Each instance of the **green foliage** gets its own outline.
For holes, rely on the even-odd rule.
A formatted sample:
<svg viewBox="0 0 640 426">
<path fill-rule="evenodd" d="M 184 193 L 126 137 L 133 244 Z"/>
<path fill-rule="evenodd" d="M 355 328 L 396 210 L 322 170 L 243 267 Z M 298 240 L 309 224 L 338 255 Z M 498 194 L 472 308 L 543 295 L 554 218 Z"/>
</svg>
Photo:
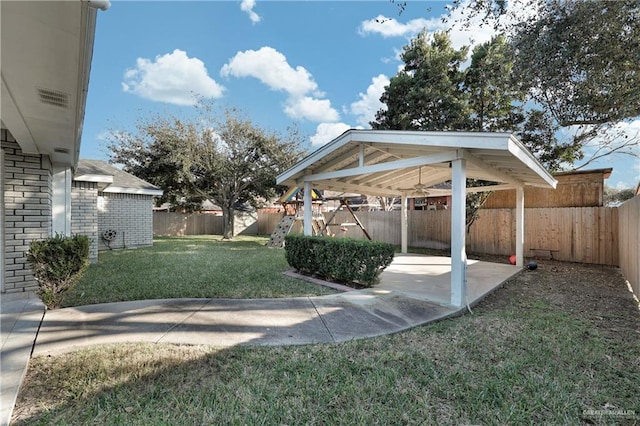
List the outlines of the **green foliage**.
<svg viewBox="0 0 640 426">
<path fill-rule="evenodd" d="M 541 111 L 533 110 L 525 112 L 524 103 L 526 94 L 519 85 L 514 74 L 514 53 L 504 36 L 498 36 L 472 50 L 470 66 L 463 71 L 461 64 L 467 60 L 467 48 L 454 49 L 447 33 L 435 33 L 431 42 L 426 32 L 422 32 L 404 48 L 402 59 L 406 66 L 393 78 L 380 99 L 387 106 L 376 114 L 376 121 L 371 123 L 372 127 L 378 129 L 411 130 L 441 130 L 514 132 L 519 136 L 527 148 L 534 152 L 542 163 L 554 171 L 562 161 L 571 163 L 574 157 L 573 148 L 558 143 L 555 134 L 556 129 Z M 473 193 L 467 195 L 466 224 L 470 227 L 477 217 L 477 212 L 487 199 L 490 193 Z M 494 183 L 474 181 L 473 186 L 489 185 Z"/>
<path fill-rule="evenodd" d="M 393 260 L 394 248 L 391 244 L 377 241 L 357 240 L 345 238 L 329 238 L 298 235 L 288 235 L 285 239 L 285 249 L 287 262 L 299 272 L 317 275 L 329 280 L 334 280 L 361 287 L 370 287 L 374 285 L 379 275 Z"/>
<path fill-rule="evenodd" d="M 64 294 L 83 274 L 89 263 L 89 257 L 90 239 L 83 235 L 76 235 L 72 237 L 67 237 L 57 234 L 45 240 L 31 242 L 27 257 L 39 286 L 38 293 L 47 307 L 51 309 L 59 307 Z"/>
<path fill-rule="evenodd" d="M 572 144 L 561 144 L 556 137 L 557 127 L 547 114 L 535 109 L 525 110 L 526 90 L 522 86 L 514 69 L 515 52 L 504 36 L 497 36 L 488 42 L 475 47 L 472 52 L 470 66 L 463 70 L 461 64 L 467 60 L 467 48 L 454 49 L 447 33 L 434 33 L 430 42 L 427 33 L 422 32 L 404 48 L 402 59 L 405 63 L 404 68 L 393 78 L 380 99 L 387 106 L 376 113 L 376 121 L 370 124 L 377 129 L 440 131 L 444 130 L 514 132 L 547 168 L 555 171 L 561 163 L 572 163 L 579 155 L 580 149 Z"/>
<path fill-rule="evenodd" d="M 393 78 L 380 99 L 388 107 L 376 112 L 376 121 L 370 123 L 374 129 L 417 130 L 457 130 L 466 126 L 465 121 L 469 118 L 468 97 L 463 88 L 464 74 L 460 69 L 461 63 L 465 61 L 467 56 L 466 48 L 457 50 L 452 47 L 450 37 L 445 33 L 435 33 L 432 41 L 429 41 L 428 35 L 424 30 L 404 48 L 401 57 L 405 64 L 404 68 Z"/>
<path fill-rule="evenodd" d="M 136 134 L 112 132 L 110 146 L 112 163 L 122 164 L 124 170 L 160 187 L 165 191 L 161 202 L 169 202 L 186 210 L 197 209 L 201 202 L 208 199 L 222 208 L 224 220 L 224 238 L 233 237 L 233 213 L 237 207 L 249 205 L 259 207 L 262 202 L 275 196 L 279 188 L 275 184 L 276 176 L 291 166 L 301 157 L 300 138 L 296 129 L 290 129 L 286 136 L 270 133 L 254 125 L 234 109 L 227 109 L 221 116 L 215 113 L 210 105 L 202 104 L 198 107 L 200 113 L 195 119 L 181 119 L 173 116 L 144 118 L 138 124 Z"/>
<path fill-rule="evenodd" d="M 522 103 L 524 99 L 524 94 L 513 81 L 513 53 L 504 36 L 496 36 L 492 40 L 473 49 L 470 66 L 465 72 L 464 87 L 469 96 L 468 101 L 471 113 L 469 126 L 471 130 L 482 131 L 496 131 L 515 130 L 523 121 Z"/>
<path fill-rule="evenodd" d="M 634 189 L 629 188 L 620 190 L 611 187 L 605 186 L 604 191 L 604 201 L 603 199 L 605 205 L 616 205 L 628 200 L 634 197 L 635 193 Z"/>
<path fill-rule="evenodd" d="M 454 0 L 451 10 L 459 9 L 447 19 L 451 25 L 464 27 L 479 20 L 506 35 L 513 54 L 513 76 L 521 91 L 526 94 L 527 105 L 534 105 L 545 112 L 534 111 L 528 131 L 533 127 L 541 128 L 542 122 L 550 123 L 549 129 L 562 130 L 561 143 L 547 147 L 538 155 L 541 137 L 550 140 L 547 132 L 534 131 L 527 145 L 549 169 L 555 170 L 580 163 L 576 168 L 582 168 L 596 160 L 611 155 L 639 156 L 640 138 L 620 128 L 619 124 L 640 117 L 640 69 L 637 64 L 640 57 L 640 4 L 635 0 L 601 1 L 562 1 L 528 0 L 510 8 L 505 0 L 466 1 Z"/>
<path fill-rule="evenodd" d="M 561 126 L 612 123 L 640 115 L 640 94 L 637 89 L 640 85 L 640 70 L 637 65 L 640 55 L 640 5 L 636 0 L 600 1 L 587 1 L 543 2 L 537 20 L 525 22 L 514 28 L 513 43 L 517 52 L 516 69 L 524 85 L 530 88 L 535 100 L 551 112 Z"/>
</svg>

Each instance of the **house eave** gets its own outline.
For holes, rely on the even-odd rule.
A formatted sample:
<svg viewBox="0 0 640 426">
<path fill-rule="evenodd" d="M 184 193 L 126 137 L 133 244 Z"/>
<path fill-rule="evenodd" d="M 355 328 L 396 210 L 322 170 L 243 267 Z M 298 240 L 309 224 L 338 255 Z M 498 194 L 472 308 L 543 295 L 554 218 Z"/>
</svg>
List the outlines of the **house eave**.
<svg viewBox="0 0 640 426">
<path fill-rule="evenodd" d="M 158 196 L 162 196 L 164 191 L 162 190 L 135 188 L 118 187 L 111 185 L 102 190 L 103 193 L 115 193 L 130 194 L 141 195 Z"/>
</svg>

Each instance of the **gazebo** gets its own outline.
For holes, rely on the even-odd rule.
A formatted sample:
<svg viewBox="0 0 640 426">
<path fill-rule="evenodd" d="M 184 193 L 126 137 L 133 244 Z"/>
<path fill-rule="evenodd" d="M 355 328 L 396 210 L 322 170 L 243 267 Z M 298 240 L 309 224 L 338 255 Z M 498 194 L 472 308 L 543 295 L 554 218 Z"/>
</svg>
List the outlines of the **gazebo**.
<svg viewBox="0 0 640 426">
<path fill-rule="evenodd" d="M 465 227 L 466 193 L 505 189 L 516 189 L 516 265 L 522 267 L 524 262 L 524 186 L 555 188 L 557 182 L 513 134 L 507 133 L 474 132 L 367 130 L 351 129 L 320 148 L 277 177 L 277 185 L 304 186 L 304 235 L 312 235 L 311 188 L 360 193 L 369 195 L 401 197 L 401 252 L 407 253 L 407 198 L 451 194 L 451 306 L 463 307 L 466 299 L 466 231 Z M 467 186 L 467 178 L 494 183 L 486 186 Z M 451 190 L 433 189 L 433 185 L 451 180 Z"/>
</svg>

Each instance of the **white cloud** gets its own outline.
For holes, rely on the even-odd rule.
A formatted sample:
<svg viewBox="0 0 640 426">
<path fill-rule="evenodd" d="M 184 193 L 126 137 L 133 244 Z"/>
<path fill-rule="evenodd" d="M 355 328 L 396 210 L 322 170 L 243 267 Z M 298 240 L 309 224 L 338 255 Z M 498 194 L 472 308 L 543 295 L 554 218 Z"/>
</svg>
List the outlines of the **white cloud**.
<svg viewBox="0 0 640 426">
<path fill-rule="evenodd" d="M 631 187 L 631 186 L 624 182 L 621 181 L 616 184 L 615 189 L 618 190 L 618 191 L 627 189 Z"/>
<path fill-rule="evenodd" d="M 315 146 L 323 145 L 332 140 L 351 128 L 351 126 L 341 122 L 339 123 L 320 123 L 317 127 L 316 132 L 310 139 L 312 145 Z"/>
<path fill-rule="evenodd" d="M 197 58 L 189 58 L 186 52 L 176 49 L 172 53 L 156 56 L 155 61 L 145 58 L 138 58 L 135 67 L 125 71 L 122 87 L 125 92 L 133 93 L 145 99 L 179 105 L 195 105 L 197 101 L 196 96 L 207 98 L 220 98 L 223 94 L 224 88 L 209 76 L 206 68 L 203 62 Z"/>
<path fill-rule="evenodd" d="M 338 111 L 331 107 L 331 100 L 319 99 L 325 95 L 319 89 L 311 74 L 304 67 L 298 66 L 294 68 L 290 65 L 283 54 L 271 47 L 266 46 L 256 50 L 250 50 L 239 52 L 226 64 L 222 68 L 220 72 L 222 76 L 227 77 L 231 76 L 239 78 L 244 77 L 252 77 L 259 80 L 273 90 L 283 91 L 289 95 L 285 105 L 284 112 L 290 117 L 298 119 L 304 119 L 317 122 L 330 121 L 337 121 L 340 117 Z"/>
<path fill-rule="evenodd" d="M 534 19 L 538 12 L 534 4 L 527 0 L 514 0 L 507 2 L 505 14 L 501 15 L 497 23 L 491 19 L 483 24 L 483 14 L 481 13 L 475 16 L 471 19 L 468 19 L 468 7 L 471 2 L 476 0 L 467 0 L 462 4 L 453 10 L 448 18 L 448 23 L 442 23 L 441 19 L 438 24 L 428 28 L 430 32 L 435 31 L 448 30 L 454 47 L 459 48 L 465 45 L 472 47 L 488 42 L 497 32 L 494 26 L 506 26 Z M 448 15 L 442 15 L 443 18 Z"/>
<path fill-rule="evenodd" d="M 351 113 L 357 116 L 356 122 L 363 127 L 369 127 L 369 122 L 375 120 L 375 113 L 386 105 L 379 101 L 381 96 L 384 92 L 385 88 L 390 82 L 389 78 L 385 74 L 380 74 L 377 76 L 372 78 L 372 82 L 368 87 L 365 93 L 358 93 L 359 100 L 351 104 L 350 109 Z"/>
<path fill-rule="evenodd" d="M 263 47 L 258 50 L 247 50 L 242 52 L 238 52 L 228 63 L 223 66 L 220 73 L 225 77 L 231 76 L 236 77 L 253 77 L 258 79 L 272 89 L 284 91 L 294 96 L 301 96 L 313 91 L 317 91 L 318 87 L 311 75 L 304 67 L 298 66 L 295 69 L 289 65 L 285 56 L 276 50 L 270 47 Z M 321 96 L 317 92 L 316 95 Z"/>
<path fill-rule="evenodd" d="M 255 24 L 261 21 L 262 19 L 253 9 L 255 6 L 255 0 L 242 0 L 240 7 L 243 12 L 247 13 L 249 17 L 253 24 Z"/>
<path fill-rule="evenodd" d="M 623 122 L 617 123 L 615 127 L 619 129 L 629 136 L 637 136 L 640 131 L 640 119 L 636 119 L 629 122 Z"/>
<path fill-rule="evenodd" d="M 104 141 L 108 141 L 110 136 L 111 136 L 112 133 L 113 132 L 104 130 L 96 135 L 95 137 L 97 140 Z"/>
<path fill-rule="evenodd" d="M 640 137 L 640 118 L 632 121 L 620 122 L 610 127 L 606 128 L 597 136 L 590 141 L 585 147 L 585 152 L 590 155 L 603 145 L 612 148 L 618 145 L 627 143 L 631 141 L 636 141 L 636 145 L 629 147 L 633 149 L 638 150 L 637 142 Z M 594 126 L 582 126 L 574 125 L 561 129 L 561 134 L 565 137 L 570 137 L 591 131 Z"/>
<path fill-rule="evenodd" d="M 324 99 L 318 99 L 306 96 L 304 97 L 296 97 L 289 98 L 285 107 L 285 113 L 290 117 L 296 119 L 307 119 L 311 121 L 319 122 L 324 121 L 331 122 L 339 120 L 339 114 L 333 107 L 332 109 L 330 100 Z"/>
<path fill-rule="evenodd" d="M 392 37 L 411 37 L 416 35 L 426 27 L 432 27 L 437 24 L 438 18 L 429 19 L 429 20 L 421 18 L 411 20 L 405 23 L 402 23 L 394 19 L 379 14 L 377 17 L 361 23 L 359 30 L 360 35 L 374 34 L 378 34 L 385 38 Z"/>
<path fill-rule="evenodd" d="M 391 18 L 380 15 L 375 18 L 362 22 L 358 30 L 361 35 L 376 34 L 386 38 L 391 37 L 398 37 L 413 38 L 424 29 L 429 33 L 448 30 L 453 46 L 458 49 L 465 45 L 471 47 L 489 41 L 496 32 L 492 21 L 482 24 L 482 13 L 468 20 L 468 7 L 470 2 L 476 0 L 467 0 L 449 14 L 443 14 L 439 17 L 428 19 L 414 19 L 403 23 Z M 514 0 L 508 2 L 506 12 L 500 19 L 500 23 L 507 24 L 522 20 L 532 19 L 538 12 L 527 0 Z M 443 22 L 443 18 L 447 18 L 447 22 Z"/>
</svg>

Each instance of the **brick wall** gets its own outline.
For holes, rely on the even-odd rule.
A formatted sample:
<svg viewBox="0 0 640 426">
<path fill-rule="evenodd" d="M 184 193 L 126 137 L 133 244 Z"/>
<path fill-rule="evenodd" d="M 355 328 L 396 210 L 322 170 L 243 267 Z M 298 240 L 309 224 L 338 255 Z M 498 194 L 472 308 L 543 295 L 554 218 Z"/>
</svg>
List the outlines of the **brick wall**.
<svg viewBox="0 0 640 426">
<path fill-rule="evenodd" d="M 99 250 L 109 249 L 102 237 L 105 230 L 113 230 L 117 233 L 115 239 L 110 242 L 110 247 L 114 249 L 119 248 L 131 248 L 149 246 L 153 245 L 153 197 L 148 195 L 130 194 L 98 193 L 98 229 L 100 241 L 98 245 Z"/>
<path fill-rule="evenodd" d="M 48 156 L 24 154 L 11 134 L 5 129 L 1 129 L 0 140 L 2 149 L 4 153 L 3 180 L 5 219 L 4 225 L 5 271 L 5 293 L 11 293 L 35 290 L 37 285 L 26 260 L 26 255 L 31 241 L 48 238 L 51 231 L 52 169 Z"/>
<path fill-rule="evenodd" d="M 100 238 L 98 232 L 98 211 L 97 207 L 98 193 L 97 183 L 93 182 L 81 182 L 75 181 L 72 183 L 71 196 L 71 231 L 73 235 L 79 234 L 88 236 L 91 240 L 90 251 L 90 260 L 93 264 L 98 261 L 98 246 Z"/>
</svg>

